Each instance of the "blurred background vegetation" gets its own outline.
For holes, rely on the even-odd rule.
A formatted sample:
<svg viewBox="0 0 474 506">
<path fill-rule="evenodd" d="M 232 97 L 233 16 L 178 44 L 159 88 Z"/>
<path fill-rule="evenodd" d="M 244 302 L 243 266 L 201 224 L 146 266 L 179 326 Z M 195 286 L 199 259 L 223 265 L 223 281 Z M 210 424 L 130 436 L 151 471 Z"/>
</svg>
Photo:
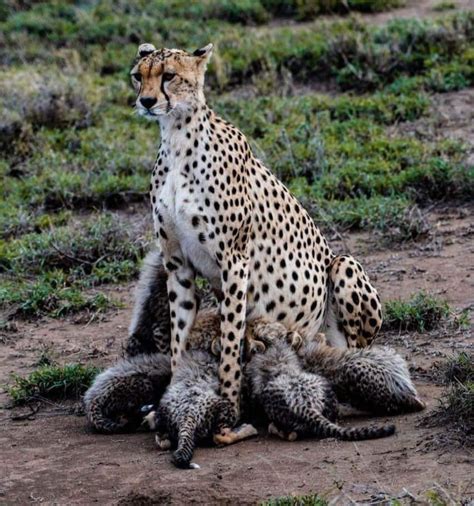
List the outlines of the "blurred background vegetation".
<svg viewBox="0 0 474 506">
<path fill-rule="evenodd" d="M 0 147 L 2 154 L 0 162 L 0 302 L 5 320 L 12 317 L 31 318 L 47 314 L 57 317 L 86 308 L 98 312 L 114 303 L 100 290 L 102 285 L 133 279 L 150 240 L 151 222 L 147 205 L 149 175 L 159 142 L 159 128 L 133 115 L 134 95 L 127 76 L 139 42 L 192 50 L 213 41 L 215 50 L 207 81 L 209 104 L 248 135 L 255 152 L 300 198 L 323 228 L 346 230 L 369 229 L 380 233 L 386 242 L 413 240 L 425 231 L 421 210 L 437 201 L 460 202 L 474 195 L 474 170 L 466 161 L 467 146 L 461 142 L 417 137 L 404 132 L 399 125 L 429 116 L 434 95 L 470 87 L 474 81 L 474 12 L 458 10 L 452 2 L 439 2 L 427 18 L 371 22 L 370 14 L 403 7 L 403 0 L 184 0 L 102 0 L 66 1 L 0 0 Z"/>
</svg>

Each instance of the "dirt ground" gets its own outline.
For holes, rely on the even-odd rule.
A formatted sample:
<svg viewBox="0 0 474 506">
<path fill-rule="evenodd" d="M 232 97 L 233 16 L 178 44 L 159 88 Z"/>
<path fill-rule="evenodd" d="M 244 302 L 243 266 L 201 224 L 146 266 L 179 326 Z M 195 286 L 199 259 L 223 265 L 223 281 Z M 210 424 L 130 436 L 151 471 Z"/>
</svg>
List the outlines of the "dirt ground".
<svg viewBox="0 0 474 506">
<path fill-rule="evenodd" d="M 461 498 L 474 497 L 472 478 L 472 454 L 465 449 L 442 444 L 445 430 L 428 428 L 419 424 L 422 414 L 393 417 L 397 430 L 396 436 L 381 440 L 352 443 L 330 440 L 287 443 L 263 435 L 228 448 L 198 448 L 194 459 L 202 469 L 188 472 L 176 470 L 169 461 L 169 454 L 156 450 L 152 434 L 147 433 L 107 436 L 93 434 L 86 430 L 85 419 L 72 413 L 70 405 L 52 405 L 44 408 L 30 420 L 12 421 L 11 416 L 20 410 L 0 409 L 2 457 L 1 461 L 0 504 L 24 504 L 35 502 L 66 504 L 254 504 L 257 500 L 282 495 L 317 492 L 344 504 L 352 501 L 374 503 L 386 496 L 413 497 L 423 501 L 427 489 L 439 489 L 442 497 Z M 384 298 L 405 297 L 421 289 L 440 294 L 460 309 L 474 306 L 474 243 L 473 206 L 440 210 L 430 216 L 434 232 L 426 241 L 400 249 L 386 250 L 376 248 L 376 238 L 363 234 L 346 236 L 343 241 L 331 241 L 336 249 L 345 249 L 360 257 Z M 42 350 L 49 350 L 59 362 L 92 361 L 100 366 L 114 362 L 126 336 L 133 294 L 133 285 L 114 288 L 113 293 L 125 306 L 95 321 L 83 316 L 67 321 L 45 320 L 32 324 L 18 323 L 18 332 L 6 334 L 0 347 L 0 383 L 5 384 L 12 372 L 24 374 L 32 370 Z M 417 386 L 428 405 L 428 412 L 436 407 L 442 389 L 429 374 L 433 364 L 454 352 L 473 348 L 473 331 L 442 331 L 425 334 L 392 334 L 379 337 L 380 341 L 395 346 L 410 362 Z M 343 422 L 361 424 L 368 420 L 351 419 Z M 0 402 L 4 405 L 8 399 L 2 391 Z M 369 421 L 386 422 L 388 417 Z"/>
</svg>

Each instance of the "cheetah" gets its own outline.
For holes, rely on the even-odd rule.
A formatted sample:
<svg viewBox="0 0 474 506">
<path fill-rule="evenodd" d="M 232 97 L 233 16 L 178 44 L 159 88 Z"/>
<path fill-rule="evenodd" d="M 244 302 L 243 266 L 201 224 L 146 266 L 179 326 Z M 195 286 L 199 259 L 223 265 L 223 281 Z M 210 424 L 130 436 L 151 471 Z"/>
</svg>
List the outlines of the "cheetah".
<svg viewBox="0 0 474 506">
<path fill-rule="evenodd" d="M 159 124 L 161 144 L 151 176 L 150 195 L 155 232 L 167 274 L 167 289 L 170 302 L 170 319 L 172 370 L 176 369 L 196 317 L 195 275 L 202 275 L 222 294 L 219 373 L 221 394 L 233 404 L 233 426 L 239 420 L 241 380 L 241 353 L 245 322 L 260 317 L 279 322 L 305 337 L 313 335 L 323 328 L 332 344 L 346 347 L 369 344 L 381 326 L 381 313 L 378 295 L 359 265 L 351 257 L 337 258 L 307 212 L 280 181 L 253 154 L 246 138 L 237 128 L 219 117 L 207 106 L 203 90 L 205 73 L 214 47 L 210 44 L 191 53 L 177 49 L 158 49 L 148 43 L 139 46 L 136 60 L 130 74 L 137 93 L 136 108 L 138 114 Z"/>
<path fill-rule="evenodd" d="M 140 408 L 145 405 L 157 404 L 169 384 L 171 377 L 171 369 L 170 356 L 159 352 L 147 353 L 150 344 L 155 342 L 145 339 L 149 337 L 147 329 L 145 334 L 137 334 L 140 338 L 146 336 L 138 342 L 145 343 L 145 352 L 124 358 L 97 376 L 92 385 L 84 395 L 84 407 L 89 424 L 97 431 L 103 433 L 111 433 L 136 430 L 141 423 L 143 416 Z M 201 310 L 186 345 L 187 350 L 201 350 L 219 352 L 215 348 L 215 343 L 220 327 L 220 317 L 217 309 L 210 308 Z"/>
<path fill-rule="evenodd" d="M 338 400 L 349 404 L 358 409 L 376 414 L 397 414 L 402 412 L 419 411 L 425 408 L 425 404 L 420 398 L 411 380 L 406 361 L 393 349 L 386 347 L 374 347 L 363 349 L 340 349 L 328 345 L 324 334 L 319 334 L 313 341 L 304 345 L 298 352 L 305 370 L 320 374 L 327 378 L 335 390 Z"/>
<path fill-rule="evenodd" d="M 245 369 L 245 375 L 249 384 L 251 395 L 262 407 L 270 422 L 269 432 L 291 441 L 304 436 L 324 438 L 329 437 L 352 441 L 385 437 L 392 435 L 395 431 L 395 426 L 345 428 L 334 423 L 337 416 L 337 400 L 329 382 L 321 375 L 304 371 L 294 350 L 284 341 L 278 340 L 268 347 L 264 353 L 257 353 L 250 360 Z"/>
<path fill-rule="evenodd" d="M 203 351 L 193 350 L 183 354 L 179 364 L 173 375 L 171 383 L 162 398 L 157 410 L 150 413 L 145 417 L 151 429 L 157 430 L 157 444 L 162 449 L 168 449 L 174 444 L 176 448 L 172 455 L 172 461 L 177 467 L 186 469 L 200 467 L 190 462 L 197 442 L 209 440 L 212 436 L 217 444 L 223 440 L 228 444 L 257 434 L 256 430 L 250 425 L 245 424 L 240 427 L 240 431 L 234 435 L 231 441 L 227 439 L 230 432 L 228 428 L 229 421 L 233 416 L 233 410 L 229 399 L 225 399 L 219 395 L 218 362 L 215 356 Z"/>
<path fill-rule="evenodd" d="M 123 347 L 122 354 L 125 358 L 141 354 L 159 353 L 170 354 L 170 312 L 167 288 L 167 273 L 163 264 L 163 258 L 159 251 L 150 251 L 144 259 L 135 295 L 135 301 L 132 318 L 129 328 L 128 337 Z M 197 290 L 198 307 L 204 309 L 211 309 L 217 307 L 217 299 L 213 293 L 203 290 Z M 208 314 L 209 330 L 213 330 L 213 326 L 217 313 L 212 316 Z M 200 334 L 195 333 L 193 340 Z M 201 324 L 204 320 L 200 318 Z M 205 334 L 206 338 L 210 336 Z"/>
<path fill-rule="evenodd" d="M 133 356 L 127 356 L 97 376 L 93 383 L 84 396 L 84 406 L 89 425 L 98 432 L 107 434 L 111 433 L 135 431 L 140 425 L 143 419 L 142 406 L 156 405 L 170 382 L 171 374 L 170 355 L 158 352 L 148 353 L 150 348 L 161 347 L 166 341 L 165 335 L 159 331 L 153 335 L 157 340 L 152 339 L 147 328 L 142 334 L 138 329 L 131 334 L 134 352 Z M 220 324 L 220 316 L 217 307 L 207 307 L 200 310 L 186 345 L 186 351 L 202 350 L 217 356 L 220 352 L 218 339 Z M 142 314 L 142 321 L 156 321 L 152 316 L 154 308 L 161 310 L 163 303 L 168 307 L 167 295 L 164 299 L 160 296 L 143 305 L 143 313 L 150 311 L 148 315 Z M 264 349 L 263 343 L 248 335 L 246 348 L 252 353 L 253 348 Z M 231 436 L 222 438 L 223 442 L 231 440 Z M 138 344 L 140 353 L 135 353 Z M 158 321 L 156 329 L 160 326 Z"/>
<path fill-rule="evenodd" d="M 143 416 L 141 412 L 141 406 L 151 404 L 161 397 L 170 382 L 171 374 L 170 357 L 161 353 L 137 355 L 125 360 L 120 361 L 97 376 L 92 385 L 84 395 L 84 404 L 86 416 L 90 426 L 98 432 L 106 434 L 134 431 L 141 425 Z"/>
</svg>

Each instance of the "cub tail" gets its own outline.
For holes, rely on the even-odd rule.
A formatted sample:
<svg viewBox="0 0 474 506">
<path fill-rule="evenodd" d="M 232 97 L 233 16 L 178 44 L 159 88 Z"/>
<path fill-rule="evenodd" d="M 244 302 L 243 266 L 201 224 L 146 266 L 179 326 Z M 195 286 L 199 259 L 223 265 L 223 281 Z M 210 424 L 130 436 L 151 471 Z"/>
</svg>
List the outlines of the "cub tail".
<svg viewBox="0 0 474 506">
<path fill-rule="evenodd" d="M 390 436 L 395 433 L 395 425 L 392 424 L 383 426 L 370 426 L 346 428 L 332 422 L 322 416 L 319 413 L 313 416 L 312 424 L 314 428 L 314 435 L 321 437 L 335 437 L 335 438 L 347 441 L 354 441 L 372 439 L 382 438 Z"/>
<path fill-rule="evenodd" d="M 182 469 L 191 469 L 197 467 L 190 462 L 193 456 L 195 445 L 196 422 L 192 417 L 188 417 L 180 428 L 178 436 L 178 444 L 177 448 L 172 455 L 172 461 L 175 466 Z"/>
<path fill-rule="evenodd" d="M 95 431 L 105 434 L 111 434 L 126 431 L 129 426 L 130 422 L 125 416 L 121 416 L 114 419 L 107 417 L 104 413 L 103 405 L 97 401 L 92 401 L 88 407 L 87 412 L 87 417 L 89 422 Z"/>
</svg>

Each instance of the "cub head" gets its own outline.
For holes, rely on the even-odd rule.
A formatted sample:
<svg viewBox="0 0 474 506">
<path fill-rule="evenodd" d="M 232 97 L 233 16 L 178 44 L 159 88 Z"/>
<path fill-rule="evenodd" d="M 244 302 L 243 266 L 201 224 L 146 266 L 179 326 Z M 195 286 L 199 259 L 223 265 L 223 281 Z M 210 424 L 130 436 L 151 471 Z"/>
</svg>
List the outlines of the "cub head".
<svg viewBox="0 0 474 506">
<path fill-rule="evenodd" d="M 136 107 L 139 114 L 152 120 L 156 120 L 165 115 L 169 115 L 175 112 L 183 113 L 205 102 L 203 90 L 206 67 L 212 53 L 212 43 L 191 53 L 176 49 L 157 49 L 151 44 L 140 44 L 138 49 L 136 62 L 131 71 L 131 79 L 137 93 Z"/>
</svg>

